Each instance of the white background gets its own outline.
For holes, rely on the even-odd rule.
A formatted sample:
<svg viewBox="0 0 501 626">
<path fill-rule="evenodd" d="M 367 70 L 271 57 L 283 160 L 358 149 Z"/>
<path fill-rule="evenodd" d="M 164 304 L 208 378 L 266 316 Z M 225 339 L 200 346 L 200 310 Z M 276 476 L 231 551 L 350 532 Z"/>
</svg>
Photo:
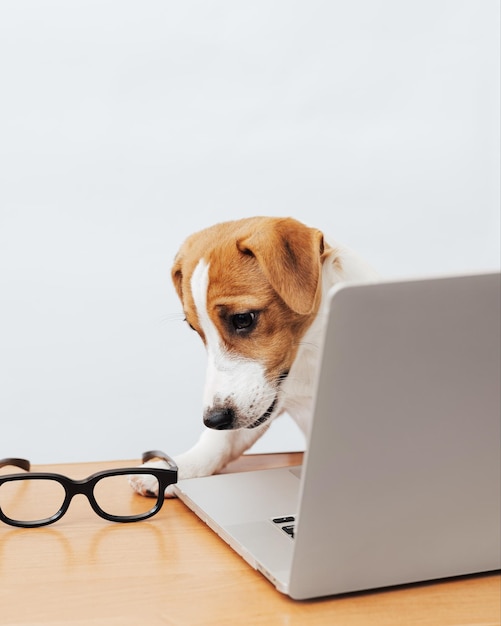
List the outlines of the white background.
<svg viewBox="0 0 501 626">
<path fill-rule="evenodd" d="M 383 274 L 391 277 L 479 271 L 499 268 L 499 1 L 495 0 L 165 1 L 84 0 L 1 0 L 0 9 L 0 456 L 21 455 L 38 462 L 137 458 L 144 449 L 161 448 L 173 455 L 192 445 L 202 428 L 201 405 L 205 355 L 201 341 L 185 326 L 169 275 L 171 261 L 184 236 L 214 222 L 257 214 L 292 215 L 358 250 Z M 281 421 L 259 445 L 258 450 L 293 449 L 304 445 L 295 427 Z"/>
</svg>

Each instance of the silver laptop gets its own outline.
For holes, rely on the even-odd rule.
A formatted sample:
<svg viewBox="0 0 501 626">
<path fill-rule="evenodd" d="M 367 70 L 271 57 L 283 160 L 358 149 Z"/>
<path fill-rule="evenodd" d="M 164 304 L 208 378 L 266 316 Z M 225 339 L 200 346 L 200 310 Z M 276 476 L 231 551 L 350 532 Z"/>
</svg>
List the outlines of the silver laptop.
<svg viewBox="0 0 501 626">
<path fill-rule="evenodd" d="M 264 470 L 179 481 L 176 494 L 254 568 L 260 571 L 282 592 L 297 600 L 494 570 L 501 568 L 501 539 L 500 328 L 501 274 L 489 274 L 340 286 L 330 293 L 330 310 L 318 380 L 313 423 L 302 468 Z"/>
</svg>

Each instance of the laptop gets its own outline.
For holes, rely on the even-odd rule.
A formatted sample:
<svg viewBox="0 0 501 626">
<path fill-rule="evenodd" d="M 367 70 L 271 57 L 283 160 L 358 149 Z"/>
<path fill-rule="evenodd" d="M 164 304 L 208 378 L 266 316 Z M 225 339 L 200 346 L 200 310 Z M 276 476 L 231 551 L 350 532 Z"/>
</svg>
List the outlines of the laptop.
<svg viewBox="0 0 501 626">
<path fill-rule="evenodd" d="M 501 486 L 500 329 L 501 275 L 497 273 L 335 286 L 329 294 L 329 312 L 318 378 L 313 420 L 302 467 L 273 469 L 182 480 L 176 486 L 177 496 L 254 568 L 268 578 L 278 590 L 295 599 L 305 599 L 496 570 L 501 567 Z"/>
</svg>

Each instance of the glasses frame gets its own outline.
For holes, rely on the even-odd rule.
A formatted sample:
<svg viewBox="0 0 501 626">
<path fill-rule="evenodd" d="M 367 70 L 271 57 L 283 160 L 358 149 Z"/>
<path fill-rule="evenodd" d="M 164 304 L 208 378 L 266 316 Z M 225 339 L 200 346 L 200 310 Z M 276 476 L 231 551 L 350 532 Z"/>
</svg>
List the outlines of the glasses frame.
<svg viewBox="0 0 501 626">
<path fill-rule="evenodd" d="M 28 521 L 15 520 L 7 516 L 0 507 L 0 520 L 9 525 L 22 528 L 35 528 L 49 525 L 61 519 L 68 509 L 74 496 L 80 494 L 86 496 L 94 512 L 102 518 L 111 522 L 127 523 L 145 520 L 156 514 L 162 507 L 164 500 L 164 492 L 168 486 L 177 482 L 178 468 L 172 458 L 160 451 L 149 451 L 142 454 L 142 463 L 158 458 L 168 463 L 168 468 L 148 467 L 120 468 L 100 471 L 78 481 L 57 473 L 43 472 L 5 474 L 0 476 L 0 486 L 5 483 L 13 481 L 36 480 L 51 480 L 57 482 L 64 488 L 65 496 L 61 507 L 54 515 L 40 520 Z M 150 509 L 144 513 L 126 516 L 109 514 L 99 506 L 94 495 L 94 489 L 97 483 L 104 478 L 122 475 L 126 476 L 132 474 L 143 474 L 156 476 L 159 484 L 158 494 L 148 494 L 149 497 L 155 497 L 156 501 Z M 0 459 L 0 467 L 12 465 L 29 472 L 31 465 L 28 460 L 17 458 Z"/>
</svg>

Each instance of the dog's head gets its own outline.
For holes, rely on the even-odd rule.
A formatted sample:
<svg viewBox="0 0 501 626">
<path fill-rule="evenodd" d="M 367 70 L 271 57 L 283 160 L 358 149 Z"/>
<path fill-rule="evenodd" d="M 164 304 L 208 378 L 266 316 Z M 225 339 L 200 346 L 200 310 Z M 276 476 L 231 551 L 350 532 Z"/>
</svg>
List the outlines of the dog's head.
<svg viewBox="0 0 501 626">
<path fill-rule="evenodd" d="M 204 422 L 209 428 L 221 429 L 254 428 L 274 417 L 281 411 L 281 389 L 297 354 L 301 338 L 317 314 L 321 296 L 321 269 L 326 250 L 322 233 L 290 218 L 273 218 L 257 217 L 218 224 L 190 236 L 184 243 L 176 256 L 172 271 L 173 282 L 181 300 L 187 322 L 202 338 L 208 352 L 208 366 L 204 397 Z"/>
</svg>

